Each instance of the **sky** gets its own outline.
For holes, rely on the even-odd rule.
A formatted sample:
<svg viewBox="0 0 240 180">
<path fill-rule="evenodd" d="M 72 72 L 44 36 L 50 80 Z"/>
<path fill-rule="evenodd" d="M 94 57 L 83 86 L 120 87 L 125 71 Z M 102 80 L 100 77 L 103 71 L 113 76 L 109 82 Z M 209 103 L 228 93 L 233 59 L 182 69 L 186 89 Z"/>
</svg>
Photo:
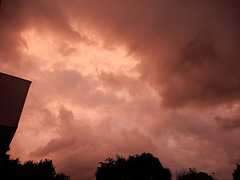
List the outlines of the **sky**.
<svg viewBox="0 0 240 180">
<path fill-rule="evenodd" d="M 240 50 L 240 4 L 238 0 L 201 1 L 181 0 L 134 0 L 130 1 L 100 0 L 2 0 L 0 12 L 0 71 L 32 81 L 31 85 L 17 131 L 10 147 L 11 158 L 19 157 L 22 162 L 30 159 L 36 161 L 47 158 L 52 159 L 56 169 L 70 175 L 75 180 L 93 180 L 99 162 L 116 155 L 126 156 L 148 152 L 159 158 L 164 167 L 170 168 L 173 175 L 181 168 L 196 167 L 198 171 L 213 172 L 219 180 L 230 180 L 236 163 L 240 161 Z"/>
</svg>

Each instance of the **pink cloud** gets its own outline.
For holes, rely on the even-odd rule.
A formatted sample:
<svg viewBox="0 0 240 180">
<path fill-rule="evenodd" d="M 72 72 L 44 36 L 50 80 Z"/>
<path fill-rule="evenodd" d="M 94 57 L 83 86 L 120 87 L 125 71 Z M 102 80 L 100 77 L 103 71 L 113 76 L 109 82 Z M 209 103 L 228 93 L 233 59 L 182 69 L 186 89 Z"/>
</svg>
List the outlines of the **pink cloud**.
<svg viewBox="0 0 240 180">
<path fill-rule="evenodd" d="M 145 151 L 154 153 L 172 170 L 195 165 L 202 170 L 210 173 L 214 170 L 219 180 L 224 179 L 229 179 L 234 168 L 235 162 L 239 160 L 239 116 L 234 109 L 229 107 L 238 105 L 240 98 L 239 65 L 239 1 L 227 1 L 211 2 L 206 0 L 199 2 L 185 0 L 180 2 L 176 1 L 113 1 L 109 0 L 101 1 L 55 1 L 40 0 L 32 1 L 25 0 L 20 2 L 15 0 L 3 1 L 0 11 L 0 53 L 1 71 L 23 77 L 33 81 L 20 123 L 11 148 L 11 156 L 26 159 L 52 158 L 57 168 L 70 174 L 76 179 L 93 179 L 95 170 L 99 162 L 110 156 L 117 154 L 126 156 Z M 91 71 L 87 73 L 73 63 L 81 57 L 75 57 L 81 49 L 80 43 L 88 46 L 89 53 L 96 45 L 102 43 L 102 48 L 111 52 L 116 48 L 123 47 L 127 56 L 136 60 L 137 64 L 133 70 L 134 75 L 123 71 L 116 71 L 111 68 L 105 69 L 98 64 L 88 64 L 92 69 L 97 68 L 99 73 Z M 31 45 L 24 36 L 25 31 L 33 31 L 36 36 L 41 35 L 47 37 L 52 46 L 44 47 L 42 54 L 31 54 Z M 55 49 L 51 57 L 43 56 L 49 53 L 49 47 Z M 112 58 L 110 61 L 114 63 L 116 59 Z M 85 62 L 84 58 L 78 61 Z"/>
</svg>

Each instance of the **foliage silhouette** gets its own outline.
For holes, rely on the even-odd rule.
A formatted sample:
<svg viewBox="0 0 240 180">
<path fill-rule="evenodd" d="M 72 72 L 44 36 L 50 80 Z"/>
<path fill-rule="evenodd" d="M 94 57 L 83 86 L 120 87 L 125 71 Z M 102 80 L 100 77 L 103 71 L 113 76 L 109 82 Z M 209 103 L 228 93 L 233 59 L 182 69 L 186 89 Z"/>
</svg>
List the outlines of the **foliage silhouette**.
<svg viewBox="0 0 240 180">
<path fill-rule="evenodd" d="M 189 168 L 189 170 L 183 168 L 182 170 L 176 172 L 176 179 L 179 180 L 215 180 L 214 178 L 206 173 L 202 172 L 197 172 L 196 168 Z"/>
<path fill-rule="evenodd" d="M 240 180 L 240 164 L 237 163 L 236 165 L 237 167 L 234 171 L 233 175 L 232 173 L 233 177 L 233 180 Z"/>
<path fill-rule="evenodd" d="M 64 175 L 66 174 L 60 173 L 56 174 L 55 168 L 52 163 L 52 160 L 45 159 L 44 161 L 42 160 L 39 162 L 28 161 L 23 164 L 21 164 L 18 158 L 14 160 L 9 160 L 6 167 L 5 172 L 2 176 L 1 179 L 8 180 L 70 180 L 70 176 Z"/>
<path fill-rule="evenodd" d="M 95 176 L 96 174 L 96 180 L 135 180 L 133 179 L 142 180 L 171 180 L 172 175 L 169 169 L 163 167 L 159 160 L 151 154 L 149 153 L 144 153 L 140 155 L 131 156 L 130 155 L 128 159 L 126 159 L 117 155 L 116 160 L 112 158 L 109 158 L 104 161 L 106 162 L 100 162 L 100 167 L 98 167 Z"/>
</svg>

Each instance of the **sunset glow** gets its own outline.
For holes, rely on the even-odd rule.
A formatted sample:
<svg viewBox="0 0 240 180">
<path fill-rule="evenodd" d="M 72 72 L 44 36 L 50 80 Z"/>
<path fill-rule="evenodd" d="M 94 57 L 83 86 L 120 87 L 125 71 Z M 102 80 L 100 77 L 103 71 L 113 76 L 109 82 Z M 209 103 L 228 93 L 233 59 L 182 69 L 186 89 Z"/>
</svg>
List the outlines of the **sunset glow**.
<svg viewBox="0 0 240 180">
<path fill-rule="evenodd" d="M 231 179 L 235 163 L 240 160 L 240 70 L 239 2 L 234 0 L 217 2 L 203 1 L 147 1 L 141 0 L 133 1 L 57 0 L 2 0 L 0 12 L 0 72 L 31 80 L 32 82 L 16 134 L 13 139 L 10 152 L 11 158 L 18 158 L 22 161 L 49 158 L 53 160 L 57 170 L 65 172 L 71 176 L 73 180 L 93 180 L 98 163 L 109 157 L 113 157 L 117 154 L 127 157 L 139 153 L 148 152 L 159 158 L 163 165 L 169 168 L 173 175 L 177 169 L 193 167 L 210 174 L 214 171 L 218 180 Z"/>
</svg>

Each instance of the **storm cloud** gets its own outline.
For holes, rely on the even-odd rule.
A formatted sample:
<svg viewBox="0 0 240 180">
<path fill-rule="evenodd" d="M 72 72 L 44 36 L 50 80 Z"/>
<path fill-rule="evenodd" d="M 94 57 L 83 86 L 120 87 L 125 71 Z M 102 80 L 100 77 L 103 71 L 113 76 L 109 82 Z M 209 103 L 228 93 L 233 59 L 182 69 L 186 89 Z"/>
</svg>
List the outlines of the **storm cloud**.
<svg viewBox="0 0 240 180">
<path fill-rule="evenodd" d="M 117 154 L 126 156 L 144 152 L 149 152 L 159 157 L 160 161 L 174 171 L 183 167 L 196 166 L 200 171 L 215 172 L 217 179 L 229 179 L 236 163 L 239 159 L 239 138 L 240 65 L 240 4 L 238 0 L 222 1 L 173 1 L 155 0 L 145 1 L 79 0 L 34 0 L 2 0 L 0 11 L 0 71 L 31 80 L 32 84 L 17 132 L 12 142 L 10 154 L 23 160 L 46 158 L 52 158 L 58 169 L 72 175 L 73 179 L 86 180 L 94 179 L 94 172 L 99 162 L 110 156 L 113 157 Z"/>
</svg>

